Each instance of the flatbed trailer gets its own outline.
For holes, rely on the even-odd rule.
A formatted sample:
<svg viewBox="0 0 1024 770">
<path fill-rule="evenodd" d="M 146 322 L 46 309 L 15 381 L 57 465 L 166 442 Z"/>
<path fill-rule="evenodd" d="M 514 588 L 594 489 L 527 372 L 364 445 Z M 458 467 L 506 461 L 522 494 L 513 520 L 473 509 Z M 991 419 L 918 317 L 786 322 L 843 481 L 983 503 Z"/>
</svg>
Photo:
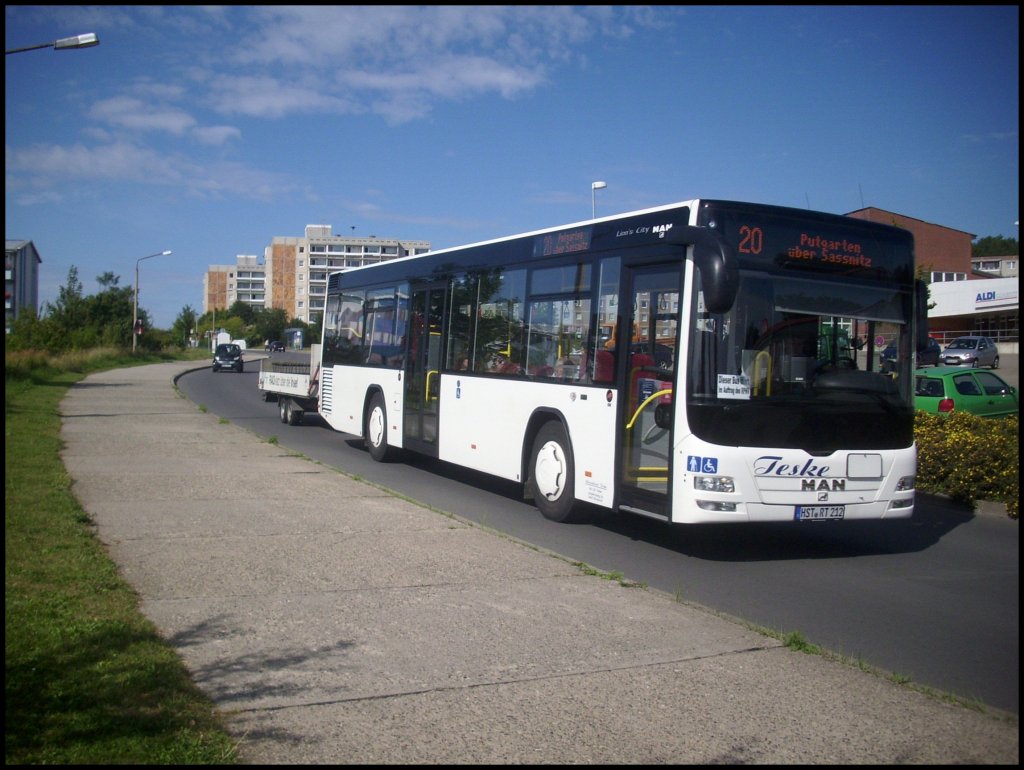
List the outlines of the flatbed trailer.
<svg viewBox="0 0 1024 770">
<path fill-rule="evenodd" d="M 319 402 L 320 344 L 311 345 L 310 362 L 285 361 L 269 358 L 261 359 L 258 381 L 258 388 L 266 401 L 278 401 L 281 422 L 291 425 L 301 424 L 305 411 L 317 412 Z"/>
</svg>

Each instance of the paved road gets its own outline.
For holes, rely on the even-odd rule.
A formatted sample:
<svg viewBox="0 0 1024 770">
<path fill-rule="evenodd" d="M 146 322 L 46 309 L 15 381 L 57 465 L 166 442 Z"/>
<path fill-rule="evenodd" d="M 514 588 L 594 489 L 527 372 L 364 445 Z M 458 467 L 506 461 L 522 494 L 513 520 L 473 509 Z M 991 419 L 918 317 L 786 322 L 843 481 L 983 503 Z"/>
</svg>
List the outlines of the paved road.
<svg viewBox="0 0 1024 770">
<path fill-rule="evenodd" d="M 1001 354 L 1000 359 L 1000 368 L 996 370 L 996 374 L 1001 377 L 1011 385 L 1019 389 L 1019 354 Z"/>
<path fill-rule="evenodd" d="M 799 631 L 811 642 L 902 676 L 915 683 L 1019 714 L 1019 528 L 1000 503 L 979 502 L 974 508 L 919 492 L 913 519 L 804 527 L 785 524 L 675 526 L 588 506 L 580 523 L 569 526 L 548 521 L 526 500 L 517 484 L 408 453 L 397 463 L 374 463 L 358 438 L 331 430 L 320 416 L 306 414 L 302 428 L 281 425 L 277 403 L 264 403 L 257 388 L 257 364 L 240 376 L 200 370 L 179 378 L 178 386 L 194 403 L 207 405 L 209 412 L 315 461 L 575 560 L 622 573 L 631 579 L 780 632 Z"/>
<path fill-rule="evenodd" d="M 1019 734 L 1016 716 L 965 709 L 846 665 L 789 649 L 701 606 L 586 573 L 566 560 L 317 465 L 196 408 L 171 386 L 183 364 L 160 364 L 93 374 L 71 389 L 63 404 L 63 461 L 102 541 L 142 598 L 142 608 L 181 655 L 196 681 L 227 717 L 248 763 L 838 763 L 1019 763 Z"/>
</svg>

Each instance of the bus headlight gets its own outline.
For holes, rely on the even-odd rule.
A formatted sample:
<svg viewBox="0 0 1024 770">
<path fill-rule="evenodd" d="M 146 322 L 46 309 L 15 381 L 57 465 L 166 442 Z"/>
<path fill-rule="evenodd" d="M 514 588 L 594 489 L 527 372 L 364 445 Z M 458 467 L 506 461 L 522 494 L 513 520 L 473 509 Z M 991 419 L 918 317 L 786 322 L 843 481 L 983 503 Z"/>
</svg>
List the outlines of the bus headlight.
<svg viewBox="0 0 1024 770">
<path fill-rule="evenodd" d="M 715 501 L 697 500 L 696 503 L 700 509 L 718 512 L 736 512 L 737 508 L 737 504 L 727 502 Z"/>
<path fill-rule="evenodd" d="M 735 487 L 733 477 L 721 476 L 694 476 L 694 488 L 700 491 L 731 493 L 735 492 Z"/>
<path fill-rule="evenodd" d="M 899 479 L 896 485 L 896 491 L 905 491 L 915 489 L 915 476 L 904 476 Z"/>
</svg>

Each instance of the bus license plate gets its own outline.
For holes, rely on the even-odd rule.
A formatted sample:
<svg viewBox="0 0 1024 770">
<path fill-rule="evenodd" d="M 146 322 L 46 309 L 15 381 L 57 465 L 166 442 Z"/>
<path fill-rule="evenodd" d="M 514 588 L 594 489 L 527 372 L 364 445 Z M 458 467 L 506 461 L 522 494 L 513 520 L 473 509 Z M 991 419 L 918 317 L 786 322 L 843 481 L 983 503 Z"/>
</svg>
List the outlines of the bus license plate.
<svg viewBox="0 0 1024 770">
<path fill-rule="evenodd" d="M 795 510 L 795 520 L 800 521 L 829 520 L 843 519 L 845 514 L 845 505 L 835 505 L 833 506 L 797 506 Z"/>
</svg>

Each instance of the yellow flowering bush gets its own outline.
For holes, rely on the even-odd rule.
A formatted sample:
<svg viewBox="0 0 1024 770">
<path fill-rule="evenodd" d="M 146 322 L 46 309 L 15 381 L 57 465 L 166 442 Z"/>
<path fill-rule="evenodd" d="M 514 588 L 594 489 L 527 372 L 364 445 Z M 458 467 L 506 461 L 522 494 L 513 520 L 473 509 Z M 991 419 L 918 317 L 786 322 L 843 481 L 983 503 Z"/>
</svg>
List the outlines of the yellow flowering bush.
<svg viewBox="0 0 1024 770">
<path fill-rule="evenodd" d="M 945 415 L 918 411 L 915 420 L 915 437 L 918 449 L 917 489 L 924 492 L 947 495 L 952 499 L 972 505 L 979 499 L 1005 503 L 1009 517 L 1016 519 L 1019 514 L 1019 416 L 990 419 L 962 412 Z"/>
</svg>

